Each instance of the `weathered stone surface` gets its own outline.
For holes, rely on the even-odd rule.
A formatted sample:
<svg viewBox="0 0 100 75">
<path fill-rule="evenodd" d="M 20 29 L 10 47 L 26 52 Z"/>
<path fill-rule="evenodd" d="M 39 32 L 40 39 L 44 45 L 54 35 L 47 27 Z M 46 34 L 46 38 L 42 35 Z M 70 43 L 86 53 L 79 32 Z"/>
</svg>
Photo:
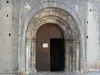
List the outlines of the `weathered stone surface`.
<svg viewBox="0 0 100 75">
<path fill-rule="evenodd" d="M 24 53 L 25 47 L 25 41 L 22 40 L 26 38 L 23 38 L 26 35 L 22 35 L 25 31 L 25 24 L 27 20 L 27 24 L 28 23 L 30 19 L 39 9 L 44 8 L 48 6 L 53 6 L 54 2 L 56 2 L 55 5 L 55 7 L 63 7 L 64 10 L 65 8 L 66 10 L 68 6 L 69 7 L 68 9 L 70 9 L 74 11 L 77 16 L 76 16 L 73 18 L 78 17 L 82 23 L 81 30 L 83 30 L 82 35 L 84 35 L 84 33 L 87 37 L 88 35 L 88 39 L 84 37 L 85 38 L 81 38 L 86 40 L 83 46 L 84 51 L 80 52 L 83 53 L 83 57 L 81 58 L 80 59 L 84 61 L 85 60 L 87 55 L 88 55 L 91 49 L 90 41 L 93 41 L 92 48 L 95 49 L 95 45 L 94 47 L 95 44 L 97 48 L 98 47 L 97 51 L 99 51 L 99 46 L 98 44 L 100 43 L 99 34 L 100 20 L 99 22 L 100 16 L 100 1 L 98 0 L 63 0 L 8 0 L 9 1 L 7 4 L 7 0 L 1 0 L 0 1 L 0 75 L 18 75 L 19 70 L 19 68 L 21 72 L 25 71 L 25 59 L 24 55 L 21 55 L 23 51 Z M 85 68 L 83 69 L 87 68 L 83 65 L 86 65 L 84 62 L 81 66 Z M 51 1 L 51 3 L 46 3 L 46 1 Z M 88 33 L 91 33 L 91 30 L 93 34 L 89 35 Z M 65 7 L 64 8 L 63 6 L 63 4 L 67 6 Z M 91 39 L 91 37 L 96 37 L 93 39 Z M 23 73 L 21 73 L 21 75 L 25 74 Z M 93 26 L 92 30 L 91 27 L 91 26 Z M 33 75 L 37 75 L 37 74 L 33 74 L 32 72 Z M 64 75 L 67 75 L 65 72 Z M 42 74 L 40 72 L 40 74 L 38 73 L 40 75 Z M 71 14 L 75 15 L 72 13 L 71 13 Z M 93 20 L 90 19 L 93 18 Z M 78 20 L 76 19 L 75 19 L 76 21 Z M 96 28 L 97 30 L 97 31 L 95 30 Z M 91 12 L 90 10 L 91 8 Z M 28 17 L 28 21 L 27 19 Z M 10 37 L 9 35 L 10 33 Z M 21 36 L 22 38 L 20 38 Z M 87 51 L 88 53 L 86 53 Z M 46 75 L 45 73 L 44 75 Z M 96 33 L 93 33 L 94 32 Z M 19 61 L 20 60 L 22 61 Z"/>
</svg>

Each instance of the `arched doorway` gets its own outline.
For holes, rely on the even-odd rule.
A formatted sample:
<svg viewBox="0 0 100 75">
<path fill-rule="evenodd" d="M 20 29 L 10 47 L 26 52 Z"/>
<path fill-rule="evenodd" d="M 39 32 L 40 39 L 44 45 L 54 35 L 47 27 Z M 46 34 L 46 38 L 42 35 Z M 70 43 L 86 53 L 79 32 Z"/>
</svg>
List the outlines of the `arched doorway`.
<svg viewBox="0 0 100 75">
<path fill-rule="evenodd" d="M 40 52 L 42 52 L 40 50 L 39 55 L 36 51 L 37 51 L 37 43 L 43 39 L 41 39 L 39 40 L 37 36 L 38 32 L 42 29 L 43 25 L 44 27 L 47 31 L 47 27 L 46 29 L 45 26 L 48 26 L 49 27 L 48 31 L 49 30 L 48 34 L 50 35 L 47 36 L 50 36 L 51 26 L 57 26 L 55 27 L 60 31 L 60 38 L 57 38 L 56 40 L 59 39 L 58 40 L 62 38 L 64 42 L 63 43 L 65 47 L 62 48 L 65 48 L 65 59 L 62 61 L 66 61 L 61 64 L 65 63 L 63 64 L 66 64 L 61 67 L 63 67 L 62 70 L 58 70 L 61 71 L 64 69 L 64 73 L 67 74 L 69 72 L 76 72 L 81 71 L 82 67 L 82 62 L 84 63 L 82 59 L 81 59 L 83 55 L 82 56 L 83 52 L 82 53 L 83 49 L 83 42 L 81 38 L 83 37 L 80 32 L 81 32 L 79 28 L 80 24 L 77 25 L 77 24 L 73 17 L 66 11 L 60 8 L 53 7 L 49 7 L 47 8 L 41 9 L 40 11 L 33 15 L 33 17 L 31 18 L 29 23 L 27 27 L 26 39 L 24 39 L 26 42 L 26 53 L 25 51 L 26 55 L 25 66 L 26 71 L 30 73 L 32 72 L 32 74 L 36 73 L 35 75 L 39 74 L 37 73 L 41 74 L 41 72 L 36 72 L 38 71 L 46 71 L 46 72 L 44 72 L 45 74 L 42 73 L 42 75 L 44 75 L 47 74 L 47 71 L 53 71 L 52 70 L 54 69 L 51 69 L 53 65 L 51 67 L 51 57 L 52 59 L 51 54 L 52 54 L 51 51 L 53 50 L 50 50 L 50 46 L 53 46 L 59 43 L 55 42 L 57 43 L 53 42 L 54 45 L 50 45 L 51 41 L 51 40 L 55 40 L 52 36 L 52 38 L 48 38 L 49 40 L 49 41 L 38 44 L 41 45 L 38 48 L 41 46 L 41 48 L 43 48 L 43 45 L 47 47 L 49 47 L 49 51 L 50 52 L 47 52 L 48 50 L 47 51 L 45 47 L 43 50 L 41 49 L 38 49 L 43 51 L 48 53 L 48 55 L 50 55 L 46 58 L 49 60 L 45 62 L 48 62 L 47 66 L 45 63 L 45 69 L 44 66 L 43 69 L 38 69 L 37 64 L 36 60 L 37 61 L 38 61 L 37 59 L 37 55 L 38 55 L 42 56 Z M 53 72 L 48 72 L 48 73 L 48 75 L 52 73 Z M 49 26 L 48 25 L 48 24 L 54 24 Z M 41 61 L 38 62 L 42 63 L 42 59 Z M 41 35 L 40 33 L 40 36 L 43 36 L 43 34 Z M 38 64 L 41 66 L 43 66 L 43 65 Z M 46 31 L 45 31 L 46 33 L 48 32 Z M 54 33 L 56 32 L 54 31 L 53 31 Z M 54 27 L 52 27 L 54 28 L 56 28 Z M 55 36 L 54 34 L 53 36 Z M 20 65 L 22 65 L 21 63 Z M 41 68 L 43 67 L 41 67 L 39 67 Z M 53 73 L 52 75 L 54 75 Z"/>
<path fill-rule="evenodd" d="M 37 71 L 64 71 L 65 63 L 65 53 L 64 40 L 64 36 L 63 32 L 56 24 L 52 23 L 47 23 L 45 24 L 38 28 L 40 29 L 37 30 L 36 37 L 37 37 L 36 44 L 36 67 Z"/>
</svg>

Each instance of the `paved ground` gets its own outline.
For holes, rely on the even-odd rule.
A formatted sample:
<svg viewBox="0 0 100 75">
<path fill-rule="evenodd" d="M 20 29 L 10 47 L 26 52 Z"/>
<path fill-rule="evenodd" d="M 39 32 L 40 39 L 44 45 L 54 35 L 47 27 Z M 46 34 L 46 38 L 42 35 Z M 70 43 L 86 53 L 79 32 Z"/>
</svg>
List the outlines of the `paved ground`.
<svg viewBox="0 0 100 75">
<path fill-rule="evenodd" d="M 86 74 L 89 75 L 100 75 L 100 73 L 94 73 L 92 74 Z"/>
<path fill-rule="evenodd" d="M 32 73 L 28 75 L 81 75 L 83 74 L 75 73 L 70 73 L 66 72 L 58 73 L 51 73 L 47 72 L 49 73 L 40 72 L 38 73 Z M 100 73 L 93 73 L 91 74 L 86 74 L 89 75 L 100 75 Z"/>
<path fill-rule="evenodd" d="M 39 73 L 32 73 L 28 75 L 81 75 L 83 74 L 75 73 L 66 72 L 62 72 L 58 73 L 60 72 L 56 73 L 49 73 L 51 72 L 46 73 L 42 72 L 37 72 Z"/>
</svg>

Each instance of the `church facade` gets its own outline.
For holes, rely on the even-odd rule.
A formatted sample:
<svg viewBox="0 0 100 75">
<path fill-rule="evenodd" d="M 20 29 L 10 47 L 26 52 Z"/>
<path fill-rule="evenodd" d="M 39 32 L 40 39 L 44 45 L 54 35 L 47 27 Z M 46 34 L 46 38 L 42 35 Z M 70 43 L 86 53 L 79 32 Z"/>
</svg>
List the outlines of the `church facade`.
<svg viewBox="0 0 100 75">
<path fill-rule="evenodd" d="M 65 74 L 72 75 L 78 75 L 86 74 L 87 72 L 87 54 L 88 46 L 89 42 L 87 38 L 92 37 L 88 35 L 88 27 L 92 27 L 89 24 L 90 19 L 89 14 L 92 9 L 90 6 L 92 6 L 93 1 L 81 0 L 74 0 L 76 1 L 70 0 L 1 0 L 0 3 L 0 37 L 0 66 L 0 75 L 51 75 L 56 75 L 54 74 L 61 75 L 67 75 Z M 92 15 L 96 16 L 98 15 L 94 14 Z M 99 34 L 99 29 L 97 33 Z M 95 36 L 94 33 L 93 36 Z"/>
</svg>

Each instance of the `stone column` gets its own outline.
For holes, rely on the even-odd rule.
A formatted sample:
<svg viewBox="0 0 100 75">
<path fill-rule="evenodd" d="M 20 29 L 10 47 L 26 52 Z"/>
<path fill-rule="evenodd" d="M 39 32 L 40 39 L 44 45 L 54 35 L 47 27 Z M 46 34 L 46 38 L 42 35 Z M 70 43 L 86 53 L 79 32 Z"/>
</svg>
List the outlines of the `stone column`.
<svg viewBox="0 0 100 75">
<path fill-rule="evenodd" d="M 79 40 L 78 44 L 79 54 L 79 71 L 81 71 L 82 65 L 82 48 L 81 50 L 82 46 L 81 48 L 81 42 Z"/>
<path fill-rule="evenodd" d="M 79 54 L 79 46 L 77 41 L 76 45 L 77 43 L 76 50 L 76 72 L 79 72 L 79 57 L 80 59 Z"/>
<path fill-rule="evenodd" d="M 73 72 L 77 71 L 76 70 L 76 49 L 77 51 L 76 46 L 76 41 L 74 39 L 73 44 L 73 65 L 72 63 L 73 67 Z"/>
<path fill-rule="evenodd" d="M 33 37 L 32 40 L 32 44 L 31 57 L 31 68 L 32 72 L 36 72 L 36 65 L 35 67 L 36 63 L 35 64 L 36 60 L 36 37 Z"/>
<path fill-rule="evenodd" d="M 25 55 L 26 51 L 26 46 L 24 45 L 25 43 L 26 42 L 22 40 L 24 39 L 25 39 L 25 36 L 20 35 L 20 39 L 18 45 L 18 59 L 19 67 L 18 74 L 20 75 L 24 75 L 26 70 L 26 63 L 25 65 L 26 58 L 25 60 L 26 56 L 25 58 L 26 53 Z M 23 39 L 22 39 L 22 38 L 23 38 Z"/>
<path fill-rule="evenodd" d="M 65 71 L 69 71 L 69 43 L 66 39 L 65 42 Z"/>
<path fill-rule="evenodd" d="M 26 73 L 29 73 L 30 71 L 30 60 L 32 47 L 32 38 L 30 37 L 31 38 L 27 38 L 27 42 L 26 53 Z"/>
<path fill-rule="evenodd" d="M 67 71 L 71 71 L 71 53 L 70 55 L 71 47 L 71 43 L 67 40 L 69 39 L 64 40 L 66 41 L 65 44 L 66 53 L 65 56 L 65 68 L 66 66 L 65 70 Z"/>
<path fill-rule="evenodd" d="M 69 67 L 71 72 L 73 67 L 72 62 L 72 43 L 73 42 L 69 41 Z"/>
</svg>

